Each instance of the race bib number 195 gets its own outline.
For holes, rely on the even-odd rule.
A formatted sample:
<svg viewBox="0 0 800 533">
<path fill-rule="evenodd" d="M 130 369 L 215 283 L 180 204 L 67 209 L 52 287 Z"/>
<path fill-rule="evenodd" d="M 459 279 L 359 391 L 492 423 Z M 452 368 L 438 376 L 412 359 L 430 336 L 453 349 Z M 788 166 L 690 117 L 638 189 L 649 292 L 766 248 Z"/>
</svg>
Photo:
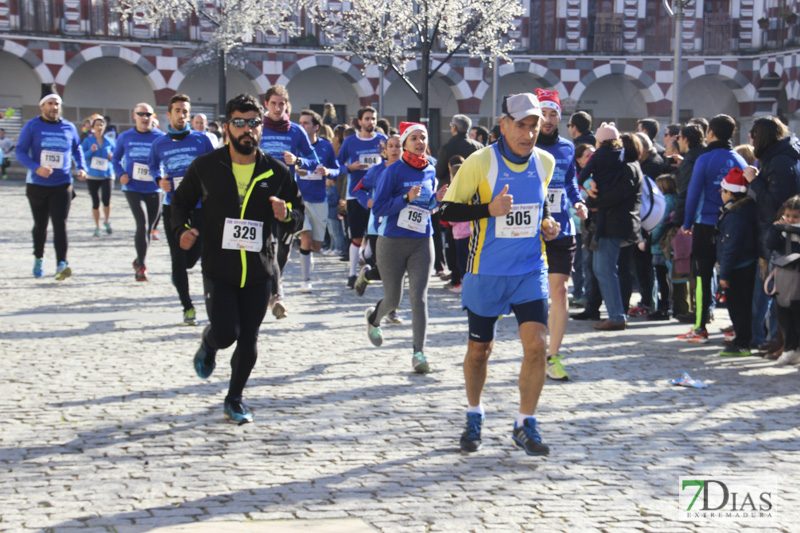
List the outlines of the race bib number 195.
<svg viewBox="0 0 800 533">
<path fill-rule="evenodd" d="M 515 204 L 507 215 L 503 216 L 495 217 L 495 238 L 525 238 L 534 237 L 538 229 L 540 204 L 536 203 L 530 204 Z"/>
<path fill-rule="evenodd" d="M 397 226 L 403 228 L 420 233 L 425 233 L 430 214 L 428 210 L 417 206 L 409 205 L 400 211 L 398 217 Z"/>
</svg>

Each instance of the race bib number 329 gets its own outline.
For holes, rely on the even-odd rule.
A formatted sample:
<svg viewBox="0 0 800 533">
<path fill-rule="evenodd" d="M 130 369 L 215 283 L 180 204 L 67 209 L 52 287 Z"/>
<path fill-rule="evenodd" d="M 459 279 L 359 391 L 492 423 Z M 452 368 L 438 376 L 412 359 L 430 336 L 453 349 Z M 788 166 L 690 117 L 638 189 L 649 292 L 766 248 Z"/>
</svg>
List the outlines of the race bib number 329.
<svg viewBox="0 0 800 533">
<path fill-rule="evenodd" d="M 515 204 L 507 215 L 503 216 L 495 217 L 495 234 L 496 238 L 527 238 L 535 236 L 539 225 L 539 214 L 540 204 L 536 203 L 530 204 Z"/>
<path fill-rule="evenodd" d="M 223 233 L 223 237 L 222 248 L 232 250 L 243 250 L 253 252 L 260 252 L 263 244 L 263 222 L 244 219 L 236 219 L 226 218 Z"/>
</svg>

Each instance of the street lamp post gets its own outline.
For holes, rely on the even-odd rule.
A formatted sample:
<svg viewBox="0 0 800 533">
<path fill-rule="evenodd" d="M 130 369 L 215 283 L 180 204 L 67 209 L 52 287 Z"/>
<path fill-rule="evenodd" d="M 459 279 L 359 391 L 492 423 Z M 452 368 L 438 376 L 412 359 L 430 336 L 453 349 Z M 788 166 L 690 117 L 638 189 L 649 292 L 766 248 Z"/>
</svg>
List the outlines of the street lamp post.
<svg viewBox="0 0 800 533">
<path fill-rule="evenodd" d="M 679 117 L 680 95 L 680 76 L 682 45 L 682 27 L 685 7 L 693 0 L 673 0 L 674 10 L 669 6 L 669 0 L 663 0 L 663 4 L 670 17 L 674 17 L 675 21 L 674 38 L 673 81 L 673 93 L 672 112 L 671 119 L 672 123 L 677 123 Z"/>
</svg>

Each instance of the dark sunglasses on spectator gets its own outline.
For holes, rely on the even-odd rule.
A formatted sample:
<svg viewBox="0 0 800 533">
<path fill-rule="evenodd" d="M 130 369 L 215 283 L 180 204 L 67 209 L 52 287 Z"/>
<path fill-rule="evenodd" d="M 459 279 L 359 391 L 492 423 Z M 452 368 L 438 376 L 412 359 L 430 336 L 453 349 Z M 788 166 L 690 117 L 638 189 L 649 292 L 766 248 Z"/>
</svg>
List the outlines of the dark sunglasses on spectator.
<svg viewBox="0 0 800 533">
<path fill-rule="evenodd" d="M 246 124 L 251 128 L 256 128 L 262 124 L 262 120 L 258 118 L 252 118 L 248 119 L 240 118 L 235 118 L 228 121 L 233 125 L 238 128 L 243 128 Z"/>
<path fill-rule="evenodd" d="M 150 117 L 154 114 L 153 113 L 145 112 L 137 112 L 135 113 L 137 116 L 149 118 Z"/>
</svg>

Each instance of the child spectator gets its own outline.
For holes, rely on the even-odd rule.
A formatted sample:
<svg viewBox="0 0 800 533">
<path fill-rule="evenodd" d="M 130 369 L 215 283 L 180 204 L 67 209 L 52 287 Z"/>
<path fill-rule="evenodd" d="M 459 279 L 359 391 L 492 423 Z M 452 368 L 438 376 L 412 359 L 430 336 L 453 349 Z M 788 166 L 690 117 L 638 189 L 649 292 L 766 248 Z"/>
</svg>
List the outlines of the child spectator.
<svg viewBox="0 0 800 533">
<path fill-rule="evenodd" d="M 719 286 L 726 291 L 728 310 L 734 327 L 735 337 L 718 354 L 722 356 L 749 356 L 752 337 L 752 299 L 757 263 L 756 238 L 757 224 L 757 210 L 754 200 L 747 195 L 747 182 L 741 169 L 733 167 L 721 182 L 721 196 L 723 205 L 717 226 L 718 231 L 717 254 L 719 265 Z"/>
<path fill-rule="evenodd" d="M 779 218 L 768 231 L 766 242 L 767 247 L 781 255 L 774 259 L 776 266 L 775 274 L 777 313 L 778 323 L 784 338 L 783 354 L 778 358 L 778 365 L 800 364 L 800 195 L 795 195 L 785 202 L 779 214 Z M 790 241 L 787 251 L 787 240 Z"/>
<path fill-rule="evenodd" d="M 647 320 L 669 320 L 669 312 L 672 299 L 672 282 L 670 274 L 671 266 L 670 258 L 666 257 L 662 249 L 660 241 L 671 225 L 677 201 L 677 182 L 672 174 L 663 174 L 656 179 L 656 184 L 665 195 L 666 203 L 663 220 L 651 231 L 651 246 L 652 260 L 655 270 L 659 293 L 657 309 L 647 316 Z"/>
<path fill-rule="evenodd" d="M 471 222 L 451 222 L 454 244 L 455 242 L 455 251 L 457 270 L 461 277 L 466 271 L 469 249 L 469 239 L 471 232 Z M 452 156 L 448 162 L 451 184 L 463 162 L 464 158 L 460 156 Z M 462 285 L 460 281 L 457 285 L 453 284 L 447 289 L 454 293 L 461 293 Z"/>
</svg>

